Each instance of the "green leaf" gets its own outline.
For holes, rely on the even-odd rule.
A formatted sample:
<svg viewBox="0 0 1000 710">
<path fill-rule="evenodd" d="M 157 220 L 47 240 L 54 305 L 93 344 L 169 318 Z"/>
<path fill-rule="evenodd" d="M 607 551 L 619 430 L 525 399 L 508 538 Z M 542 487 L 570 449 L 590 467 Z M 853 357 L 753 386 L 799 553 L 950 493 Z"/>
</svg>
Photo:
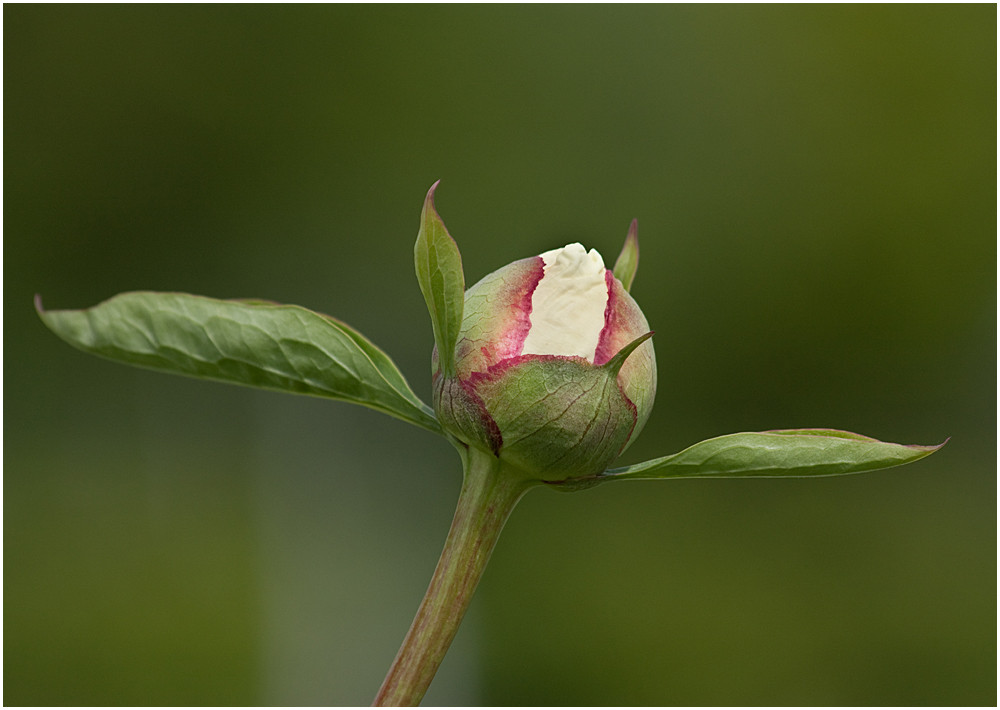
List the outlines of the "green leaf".
<svg viewBox="0 0 1000 710">
<path fill-rule="evenodd" d="M 460 252 L 434 207 L 434 192 L 439 183 L 435 182 L 428 192 L 422 210 L 420 226 L 414 250 L 416 275 L 431 318 L 439 365 L 442 373 L 447 378 L 455 375 L 454 353 L 463 314 L 465 285 Z"/>
<path fill-rule="evenodd" d="M 639 257 L 639 250 L 637 234 L 637 220 L 633 219 L 627 234 L 626 240 L 613 268 L 613 274 L 622 284 L 626 291 L 629 291 L 636 275 Z"/>
<path fill-rule="evenodd" d="M 435 432 L 441 431 L 432 410 L 415 395 L 392 360 L 362 335 L 337 319 L 294 305 L 283 305 L 257 300 L 220 300 L 178 293 L 135 292 L 120 294 L 90 309 L 44 311 L 36 297 L 37 312 L 49 328 L 76 348 L 113 360 L 151 369 L 273 390 L 331 398 L 364 405 Z"/>
<path fill-rule="evenodd" d="M 857 473 L 896 466 L 918 460 L 938 450 L 945 443 L 935 446 L 904 445 L 884 442 L 854 433 L 827 429 L 795 429 L 731 434 L 703 441 L 675 454 L 633 465 L 606 471 L 597 480 L 724 477 L 788 477 L 827 476 Z"/>
</svg>

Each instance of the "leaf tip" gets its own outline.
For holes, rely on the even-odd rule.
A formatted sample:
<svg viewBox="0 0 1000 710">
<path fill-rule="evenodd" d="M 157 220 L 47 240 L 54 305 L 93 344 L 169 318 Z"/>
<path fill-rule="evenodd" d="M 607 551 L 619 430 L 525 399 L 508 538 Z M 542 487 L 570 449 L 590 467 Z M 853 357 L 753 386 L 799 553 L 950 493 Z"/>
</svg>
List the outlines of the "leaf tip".
<svg viewBox="0 0 1000 710">
<path fill-rule="evenodd" d="M 641 345 L 655 334 L 655 331 L 649 331 L 624 346 L 606 363 L 601 366 L 607 368 L 617 376 L 628 357 Z"/>
<path fill-rule="evenodd" d="M 908 445 L 908 448 L 927 452 L 927 454 L 933 453 L 939 450 L 949 443 L 951 438 L 950 436 L 937 445 Z"/>
<path fill-rule="evenodd" d="M 421 238 L 425 239 L 429 238 L 428 231 L 436 229 L 441 231 L 452 241 L 454 241 L 443 222 L 442 218 L 436 208 L 435 201 L 436 190 L 442 180 L 436 180 L 429 189 L 426 195 L 421 211 L 421 225 L 418 235 L 418 243 Z"/>
<path fill-rule="evenodd" d="M 622 284 L 626 291 L 630 291 L 633 282 L 637 271 L 639 256 L 639 249 L 637 231 L 637 221 L 635 217 L 630 224 L 624 244 L 612 270 L 614 275 Z"/>
<path fill-rule="evenodd" d="M 46 311 L 43 305 L 41 294 L 35 293 L 33 303 L 37 315 L 43 323 L 51 330 L 55 330 L 53 325 L 54 321 L 54 317 L 52 313 Z"/>
<path fill-rule="evenodd" d="M 427 193 L 425 200 L 425 205 L 429 206 L 431 209 L 435 209 L 434 206 L 434 198 L 436 190 L 440 184 L 441 180 L 439 179 L 432 184 Z"/>
</svg>

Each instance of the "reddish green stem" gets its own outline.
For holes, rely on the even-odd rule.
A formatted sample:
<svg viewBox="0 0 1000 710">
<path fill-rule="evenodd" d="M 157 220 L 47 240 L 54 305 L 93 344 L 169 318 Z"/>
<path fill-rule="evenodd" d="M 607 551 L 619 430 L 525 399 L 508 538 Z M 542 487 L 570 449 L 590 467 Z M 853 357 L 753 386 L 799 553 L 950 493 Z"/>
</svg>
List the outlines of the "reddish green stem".
<svg viewBox="0 0 1000 710">
<path fill-rule="evenodd" d="M 498 458 L 471 448 L 463 453 L 465 475 L 452 525 L 433 577 L 408 633 L 373 703 L 377 706 L 412 706 L 420 703 L 456 633 L 506 520 L 523 493 L 534 484 L 504 467 Z"/>
</svg>

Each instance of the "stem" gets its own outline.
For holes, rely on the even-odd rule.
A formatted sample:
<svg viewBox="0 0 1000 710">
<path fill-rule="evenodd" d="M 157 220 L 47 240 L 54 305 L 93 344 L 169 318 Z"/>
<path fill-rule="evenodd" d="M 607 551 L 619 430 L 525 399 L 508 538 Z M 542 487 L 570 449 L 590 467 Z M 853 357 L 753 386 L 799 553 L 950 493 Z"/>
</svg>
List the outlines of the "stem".
<svg viewBox="0 0 1000 710">
<path fill-rule="evenodd" d="M 506 520 L 523 493 L 533 484 L 504 467 L 496 457 L 471 447 L 463 452 L 464 480 L 453 521 L 440 558 L 417 614 L 374 701 L 373 706 L 413 706 L 419 704 L 454 638 Z"/>
</svg>

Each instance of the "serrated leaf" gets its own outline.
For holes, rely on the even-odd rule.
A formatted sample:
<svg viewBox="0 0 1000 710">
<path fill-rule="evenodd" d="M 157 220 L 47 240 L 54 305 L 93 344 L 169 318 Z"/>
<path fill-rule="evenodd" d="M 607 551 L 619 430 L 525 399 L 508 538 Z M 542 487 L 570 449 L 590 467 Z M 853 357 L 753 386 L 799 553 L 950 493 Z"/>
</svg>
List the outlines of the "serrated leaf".
<svg viewBox="0 0 1000 710">
<path fill-rule="evenodd" d="M 422 210 L 420 226 L 414 249 L 416 276 L 431 318 L 439 365 L 443 376 L 448 377 L 454 376 L 454 353 L 462 321 L 465 285 L 460 252 L 434 207 L 434 194 L 437 182 L 428 191 Z"/>
<path fill-rule="evenodd" d="M 613 274 L 622 284 L 626 291 L 630 291 L 637 271 L 639 256 L 639 248 L 637 234 L 637 220 L 633 219 L 629 229 L 622 249 L 613 267 Z"/>
<path fill-rule="evenodd" d="M 441 429 L 431 409 L 414 394 L 393 361 L 357 331 L 333 318 L 295 305 L 283 305 L 257 300 L 221 300 L 179 293 L 136 292 L 121 294 L 90 309 L 42 311 L 40 302 L 35 303 L 41 318 L 52 331 L 77 348 L 112 360 L 156 370 L 273 390 L 331 398 L 363 405 L 436 432 Z"/>
<path fill-rule="evenodd" d="M 935 446 L 904 445 L 884 442 L 855 433 L 828 429 L 800 429 L 730 434 L 703 441 L 675 454 L 633 465 L 606 471 L 596 480 L 725 477 L 798 477 L 843 475 L 891 467 L 918 460 L 938 450 L 943 444 Z"/>
</svg>

